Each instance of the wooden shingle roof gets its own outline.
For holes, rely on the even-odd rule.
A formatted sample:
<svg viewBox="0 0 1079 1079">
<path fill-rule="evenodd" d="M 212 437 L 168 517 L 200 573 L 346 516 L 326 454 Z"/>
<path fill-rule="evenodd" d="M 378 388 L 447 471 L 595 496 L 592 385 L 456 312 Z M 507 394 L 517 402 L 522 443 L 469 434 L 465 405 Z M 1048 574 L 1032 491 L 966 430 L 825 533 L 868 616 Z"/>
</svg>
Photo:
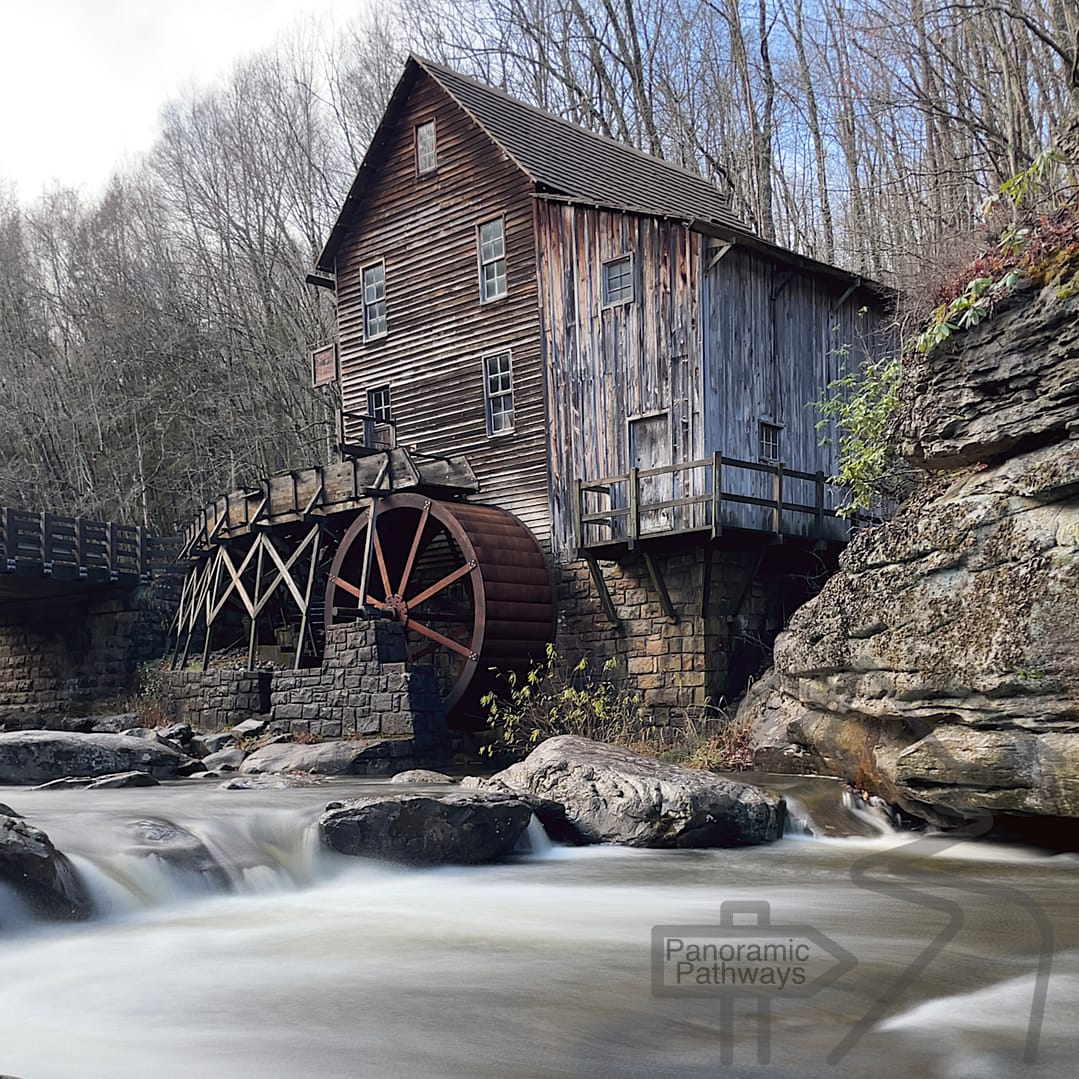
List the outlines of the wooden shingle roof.
<svg viewBox="0 0 1079 1079">
<path fill-rule="evenodd" d="M 441 65 L 418 57 L 412 57 L 514 160 L 542 190 L 575 200 L 618 210 L 689 221 L 704 221 L 748 232 L 748 226 L 732 212 L 726 195 L 696 174 L 564 120 Z"/>
<path fill-rule="evenodd" d="M 700 223 L 748 234 L 752 230 L 731 211 L 727 197 L 700 176 L 564 120 L 444 66 L 413 55 L 409 59 L 341 211 L 315 267 L 332 274 L 335 255 L 359 209 L 389 132 L 405 103 L 415 79 L 423 72 L 434 80 L 517 165 L 536 185 L 537 193 L 611 209 Z"/>
</svg>

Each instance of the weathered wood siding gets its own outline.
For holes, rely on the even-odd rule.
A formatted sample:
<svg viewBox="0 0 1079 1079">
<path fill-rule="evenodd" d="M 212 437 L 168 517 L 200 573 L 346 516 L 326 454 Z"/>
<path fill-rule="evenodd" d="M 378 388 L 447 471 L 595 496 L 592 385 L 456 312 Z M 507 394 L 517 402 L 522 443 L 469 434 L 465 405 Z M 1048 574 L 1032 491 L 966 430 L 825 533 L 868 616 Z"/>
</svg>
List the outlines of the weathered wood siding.
<svg viewBox="0 0 1079 1079">
<path fill-rule="evenodd" d="M 481 484 L 479 498 L 517 514 L 542 541 L 548 530 L 547 450 L 534 257 L 533 206 L 530 181 L 427 76 L 418 78 L 399 122 L 395 125 L 363 209 L 337 255 L 338 330 L 344 410 L 365 413 L 368 389 L 389 384 L 399 445 L 430 453 L 466 455 Z M 515 431 L 492 439 L 487 434 L 482 356 L 508 349 L 512 352 Z M 503 215 L 508 285 L 507 296 L 481 305 L 477 256 L 477 225 Z M 380 260 L 385 262 L 388 333 L 365 344 L 363 336 L 362 268 Z M 436 121 L 438 170 L 417 176 L 414 153 L 414 124 Z"/>
<path fill-rule="evenodd" d="M 660 219 L 537 200 L 536 217 L 542 336 L 547 375 L 551 480 L 552 547 L 561 558 L 572 549 L 572 509 L 574 480 L 618 474 L 631 465 L 628 426 L 631 419 L 668 414 L 671 460 L 690 460 L 703 449 L 701 351 L 697 269 L 702 239 L 682 225 Z M 602 264 L 625 254 L 633 254 L 634 301 L 605 307 L 602 302 Z"/>
<path fill-rule="evenodd" d="M 822 447 L 821 442 L 830 432 L 816 429 L 821 414 L 808 403 L 823 399 L 828 383 L 842 374 L 844 366 L 858 367 L 867 340 L 878 332 L 877 315 L 871 310 L 859 313 L 867 298 L 862 289 L 843 300 L 846 282 L 803 272 L 797 272 L 736 247 L 703 274 L 704 360 L 706 375 L 705 450 L 748 461 L 759 461 L 759 422 L 764 421 L 781 426 L 781 462 L 785 468 L 832 476 L 836 469 L 834 440 Z M 734 471 L 725 475 L 723 488 L 761 497 L 772 497 L 771 477 Z M 770 511 L 763 507 L 724 507 L 745 527 L 767 528 Z M 786 479 L 784 498 L 813 505 L 812 484 Z M 844 499 L 834 490 L 828 504 L 834 506 Z"/>
</svg>

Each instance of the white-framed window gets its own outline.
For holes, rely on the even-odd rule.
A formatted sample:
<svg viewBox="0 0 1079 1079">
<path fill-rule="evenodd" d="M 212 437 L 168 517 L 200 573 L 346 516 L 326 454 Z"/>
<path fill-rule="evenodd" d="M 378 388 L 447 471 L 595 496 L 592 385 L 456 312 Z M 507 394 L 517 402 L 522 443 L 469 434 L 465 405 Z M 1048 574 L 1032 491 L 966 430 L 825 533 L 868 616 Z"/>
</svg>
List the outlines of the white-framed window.
<svg viewBox="0 0 1079 1079">
<path fill-rule="evenodd" d="M 633 269 L 633 256 L 628 254 L 602 263 L 602 302 L 604 306 L 629 302 L 634 299 Z"/>
<path fill-rule="evenodd" d="M 489 437 L 511 433 L 514 429 L 514 415 L 511 352 L 506 351 L 483 357 L 484 390 L 487 431 Z"/>
<path fill-rule="evenodd" d="M 759 460 L 767 462 L 779 462 L 781 458 L 781 442 L 782 426 L 766 421 L 760 421 L 758 429 L 759 453 Z"/>
<path fill-rule="evenodd" d="M 367 414 L 372 418 L 378 421 L 392 421 L 391 402 L 391 391 L 388 385 L 368 389 L 367 394 Z"/>
<path fill-rule="evenodd" d="M 366 340 L 387 334 L 387 315 L 385 285 L 385 265 L 382 261 L 362 269 L 363 287 L 363 304 L 364 336 Z"/>
<path fill-rule="evenodd" d="M 482 224 L 478 227 L 478 248 L 480 279 L 480 294 L 481 302 L 487 302 L 507 294 L 507 282 L 503 220 L 499 218 Z"/>
<path fill-rule="evenodd" d="M 437 170 L 436 132 L 435 121 L 433 120 L 415 126 L 416 168 L 417 174 L 429 173 Z"/>
</svg>

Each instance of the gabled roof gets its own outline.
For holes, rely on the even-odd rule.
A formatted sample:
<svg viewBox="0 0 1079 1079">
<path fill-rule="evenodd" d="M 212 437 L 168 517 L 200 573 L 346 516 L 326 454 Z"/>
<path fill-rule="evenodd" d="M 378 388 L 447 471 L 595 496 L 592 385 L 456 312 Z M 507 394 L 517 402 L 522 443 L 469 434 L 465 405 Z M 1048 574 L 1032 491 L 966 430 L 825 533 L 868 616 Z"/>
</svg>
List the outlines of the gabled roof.
<svg viewBox="0 0 1079 1079">
<path fill-rule="evenodd" d="M 316 267 L 319 271 L 332 272 L 335 254 L 356 215 L 387 140 L 419 73 L 428 74 L 520 168 L 537 186 L 538 192 L 612 209 L 693 222 L 702 222 L 747 234 L 751 231 L 731 210 L 727 197 L 700 176 L 566 121 L 438 64 L 411 54 Z"/>
</svg>

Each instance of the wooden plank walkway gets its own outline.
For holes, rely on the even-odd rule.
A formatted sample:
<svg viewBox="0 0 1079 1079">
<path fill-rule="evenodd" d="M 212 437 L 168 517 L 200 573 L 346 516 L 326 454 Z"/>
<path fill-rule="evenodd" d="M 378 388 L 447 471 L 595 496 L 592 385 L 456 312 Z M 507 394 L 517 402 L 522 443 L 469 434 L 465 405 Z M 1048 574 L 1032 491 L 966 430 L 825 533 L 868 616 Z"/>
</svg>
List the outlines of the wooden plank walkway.
<svg viewBox="0 0 1079 1079">
<path fill-rule="evenodd" d="M 137 526 L 4 508 L 0 508 L 0 577 L 7 591 L 19 591 L 18 579 L 25 581 L 27 591 L 32 590 L 32 581 L 48 580 L 125 587 L 133 587 L 163 573 L 175 559 L 179 549 L 179 541 L 154 536 Z"/>
</svg>

